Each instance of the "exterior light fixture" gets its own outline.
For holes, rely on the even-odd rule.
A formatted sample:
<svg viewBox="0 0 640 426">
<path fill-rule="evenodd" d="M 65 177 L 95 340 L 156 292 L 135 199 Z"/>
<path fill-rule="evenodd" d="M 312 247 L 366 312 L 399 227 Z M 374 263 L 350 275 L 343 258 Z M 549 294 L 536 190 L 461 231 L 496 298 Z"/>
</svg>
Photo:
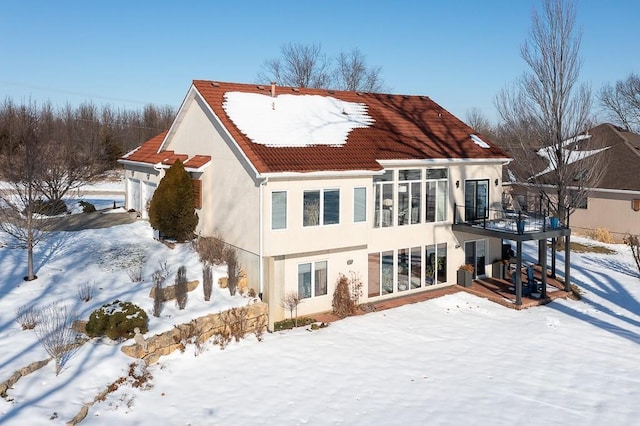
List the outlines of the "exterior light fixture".
<svg viewBox="0 0 640 426">
<path fill-rule="evenodd" d="M 459 189 L 460 183 L 460 182 L 458 179 L 455 184 L 457 189 L 458 187 Z"/>
</svg>

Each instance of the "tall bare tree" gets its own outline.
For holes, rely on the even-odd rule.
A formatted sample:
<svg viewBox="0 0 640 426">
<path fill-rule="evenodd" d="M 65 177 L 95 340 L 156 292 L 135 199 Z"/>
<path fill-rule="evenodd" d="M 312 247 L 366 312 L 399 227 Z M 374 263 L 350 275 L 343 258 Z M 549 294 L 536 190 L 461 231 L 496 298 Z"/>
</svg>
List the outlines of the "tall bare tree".
<svg viewBox="0 0 640 426">
<path fill-rule="evenodd" d="M 590 88 L 585 84 L 578 84 L 581 65 L 579 54 L 582 33 L 574 28 L 576 13 L 572 0 L 544 0 L 541 15 L 535 9 L 532 13 L 532 25 L 529 37 L 521 47 L 521 55 L 529 68 L 514 85 L 501 91 L 496 98 L 496 104 L 502 123 L 500 124 L 502 137 L 508 140 L 509 149 L 516 165 L 517 180 L 528 185 L 548 200 L 552 212 L 562 218 L 566 218 L 578 206 L 583 203 L 589 192 L 601 178 L 604 168 L 598 165 L 606 159 L 601 155 L 590 155 L 597 152 L 591 145 L 591 139 L 581 136 L 591 125 L 589 118 L 592 101 Z"/>
<path fill-rule="evenodd" d="M 290 43 L 281 47 L 281 57 L 265 61 L 262 71 L 258 73 L 258 80 L 265 83 L 273 81 L 280 85 L 297 87 L 376 92 L 384 89 L 380 67 L 371 67 L 366 64 L 366 58 L 358 49 L 354 49 L 347 53 L 341 52 L 336 59 L 334 68 L 331 60 L 323 53 L 319 44 L 307 45 Z"/>
<path fill-rule="evenodd" d="M 45 134 L 50 129 L 46 114 L 46 106 L 42 120 L 35 104 L 31 102 L 29 104 L 17 106 L 7 100 L 4 105 L 4 110 L 10 113 L 5 125 L 8 130 L 7 147 L 0 157 L 0 169 L 4 183 L 0 193 L 0 230 L 10 238 L 6 241 L 8 246 L 26 249 L 27 253 L 27 274 L 24 279 L 29 281 L 35 279 L 33 256 L 34 247 L 46 237 L 48 228 L 46 219 L 39 219 L 37 215 L 37 203 L 40 199 L 41 194 L 38 189 L 42 167 L 41 162 L 45 159 L 43 149 Z"/>
<path fill-rule="evenodd" d="M 263 64 L 263 70 L 258 77 L 261 81 L 273 81 L 280 85 L 308 88 L 327 88 L 330 82 L 330 61 L 323 53 L 319 44 L 306 45 L 300 44 L 289 43 L 281 47 L 281 57 L 268 60 Z"/>
<path fill-rule="evenodd" d="M 614 86 L 607 84 L 602 88 L 599 94 L 600 105 L 608 116 L 616 123 L 630 131 L 640 132 L 640 75 L 632 73 L 626 79 L 617 81 Z"/>
<path fill-rule="evenodd" d="M 383 83 L 381 77 L 381 67 L 371 67 L 367 66 L 365 56 L 356 48 L 347 53 L 342 52 L 338 55 L 333 76 L 333 85 L 336 89 L 352 91 L 373 92 L 380 92 L 383 88 Z"/>
</svg>

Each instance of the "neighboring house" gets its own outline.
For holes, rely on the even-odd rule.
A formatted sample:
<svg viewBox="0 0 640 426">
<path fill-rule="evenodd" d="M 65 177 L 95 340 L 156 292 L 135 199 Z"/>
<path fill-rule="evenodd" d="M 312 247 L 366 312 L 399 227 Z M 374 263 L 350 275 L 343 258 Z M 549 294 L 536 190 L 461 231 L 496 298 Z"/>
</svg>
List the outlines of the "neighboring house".
<svg viewBox="0 0 640 426">
<path fill-rule="evenodd" d="M 196 80 L 192 84 L 170 129 L 121 158 L 127 176 L 127 207 L 137 209 L 146 217 L 146 205 L 165 170 L 179 157 L 196 183 L 198 233 L 204 236 L 217 236 L 238 249 L 239 259 L 251 285 L 269 305 L 271 324 L 287 315 L 280 302 L 286 293 L 296 290 L 302 298 L 297 314 L 304 315 L 330 310 L 334 288 L 341 274 L 359 277 L 364 285 L 360 303 L 385 299 L 455 284 L 458 266 L 472 262 L 477 276 L 488 274 L 492 262 L 503 257 L 502 237 L 524 241 L 567 234 L 565 229 L 538 234 L 528 228 L 526 234 L 478 226 L 479 221 L 495 215 L 489 209 L 501 209 L 501 167 L 509 160 L 504 152 L 426 96 L 409 96 L 241 84 Z"/>
<path fill-rule="evenodd" d="M 571 148 L 573 157 L 577 159 L 576 163 L 591 155 L 603 156 L 604 173 L 602 179 L 596 187 L 590 188 L 588 198 L 575 210 L 570 219 L 571 228 L 580 233 L 589 234 L 600 228 L 608 230 L 617 241 L 621 241 L 626 234 L 640 234 L 640 162 L 640 135 L 622 129 L 614 125 L 605 123 L 592 128 L 584 135 L 579 136 Z M 537 197 L 535 193 L 511 179 L 505 178 L 504 183 L 507 192 L 514 195 L 518 206 L 526 210 L 535 210 Z M 590 151 L 581 150 L 580 140 L 589 139 Z M 540 174 L 544 174 L 549 166 L 549 161 L 542 161 Z M 510 170 L 516 164 L 510 164 L 505 167 L 505 174 L 513 176 Z M 543 154 L 542 149 L 537 155 Z"/>
</svg>

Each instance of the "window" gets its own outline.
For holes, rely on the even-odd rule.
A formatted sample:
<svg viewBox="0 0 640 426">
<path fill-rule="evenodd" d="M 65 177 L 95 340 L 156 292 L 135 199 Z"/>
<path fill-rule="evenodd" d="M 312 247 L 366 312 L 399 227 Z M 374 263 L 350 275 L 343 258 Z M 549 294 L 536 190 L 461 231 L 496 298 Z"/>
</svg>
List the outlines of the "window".
<svg viewBox="0 0 640 426">
<path fill-rule="evenodd" d="M 327 261 L 319 261 L 319 262 L 299 264 L 298 267 L 298 294 L 301 299 L 319 296 L 327 294 Z"/>
<path fill-rule="evenodd" d="M 421 284 L 422 265 L 421 264 L 421 247 L 416 247 L 409 249 L 398 249 L 397 268 L 397 291 L 403 291 L 411 289 L 420 288 Z"/>
<path fill-rule="evenodd" d="M 362 222 L 366 221 L 366 188 L 354 188 L 354 216 L 353 218 L 354 222 Z"/>
<path fill-rule="evenodd" d="M 398 197 L 397 222 L 400 225 L 414 224 L 422 222 L 420 218 L 421 214 L 420 210 L 421 206 L 421 170 L 418 169 L 414 170 L 399 170 Z"/>
<path fill-rule="evenodd" d="M 340 200 L 338 188 L 328 190 L 304 191 L 303 198 L 303 226 L 316 226 L 322 223 L 323 225 L 338 224 L 340 214 L 339 210 Z"/>
<path fill-rule="evenodd" d="M 447 217 L 448 191 L 448 173 L 447 169 L 426 169 L 426 222 L 434 222 L 445 221 Z"/>
<path fill-rule="evenodd" d="M 368 297 L 374 297 L 380 295 L 380 253 L 370 253 L 368 256 Z"/>
<path fill-rule="evenodd" d="M 373 227 L 388 227 L 393 225 L 393 171 L 389 170 L 383 173 L 383 175 L 374 177 L 375 202 L 374 213 L 375 222 Z"/>
<path fill-rule="evenodd" d="M 279 229 L 285 229 L 287 221 L 287 193 L 284 191 L 276 191 L 272 193 L 272 229 L 276 230 Z"/>
<path fill-rule="evenodd" d="M 588 209 L 588 199 L 587 195 L 583 192 L 579 191 L 570 191 L 571 203 L 571 204 L 575 206 L 576 209 Z"/>
<path fill-rule="evenodd" d="M 425 247 L 425 257 L 426 261 L 425 270 L 425 285 L 433 285 L 437 283 L 447 283 L 447 243 L 442 243 L 438 244 L 429 245 Z"/>
<path fill-rule="evenodd" d="M 202 181 L 197 179 L 192 179 L 193 196 L 194 202 L 194 208 L 197 209 L 201 209 L 202 207 Z"/>
<path fill-rule="evenodd" d="M 470 222 L 486 218 L 488 217 L 489 179 L 484 180 L 469 180 L 465 181 L 465 221 Z"/>
</svg>

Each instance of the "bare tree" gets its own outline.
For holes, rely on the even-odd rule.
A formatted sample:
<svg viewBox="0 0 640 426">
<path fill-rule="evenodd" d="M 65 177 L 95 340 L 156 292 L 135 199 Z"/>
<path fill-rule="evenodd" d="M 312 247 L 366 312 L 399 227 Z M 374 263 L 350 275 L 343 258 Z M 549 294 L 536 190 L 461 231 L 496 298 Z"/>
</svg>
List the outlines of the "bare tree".
<svg viewBox="0 0 640 426">
<path fill-rule="evenodd" d="M 262 71 L 258 74 L 258 80 L 262 82 L 275 82 L 280 85 L 309 88 L 320 88 L 355 91 L 376 92 L 383 90 L 383 81 L 381 77 L 381 68 L 367 66 L 365 57 L 358 49 L 354 49 L 347 53 L 341 52 L 335 60 L 335 67 L 332 67 L 332 61 L 323 53 L 319 44 L 306 45 L 289 43 L 281 47 L 281 57 L 265 61 Z"/>
<path fill-rule="evenodd" d="M 27 274 L 24 279 L 30 281 L 37 278 L 34 272 L 33 251 L 35 246 L 45 238 L 48 233 L 48 221 L 38 217 L 37 210 L 41 195 L 39 188 L 41 181 L 43 157 L 46 123 L 41 122 L 36 105 L 31 102 L 25 105 L 17 106 L 10 101 L 5 101 L 4 110 L 10 112 L 6 124 L 8 131 L 7 143 L 4 151 L 0 157 L 0 172 L 5 183 L 0 192 L 0 230 L 10 237 L 7 242 L 10 247 L 23 248 L 27 250 Z"/>
<path fill-rule="evenodd" d="M 77 334 L 72 328 L 73 321 L 76 319 L 76 315 L 67 306 L 54 303 L 46 307 L 40 311 L 39 320 L 35 328 L 35 332 L 39 342 L 45 350 L 55 360 L 56 376 L 60 374 L 62 368 L 79 346 L 76 340 Z"/>
<path fill-rule="evenodd" d="M 289 291 L 286 295 L 282 297 L 281 304 L 284 308 L 288 309 L 290 313 L 290 318 L 293 319 L 293 314 L 295 310 L 295 314 L 296 312 L 294 326 L 297 327 L 297 318 L 298 320 L 297 311 L 297 307 L 302 301 L 297 291 Z"/>
<path fill-rule="evenodd" d="M 615 123 L 620 125 L 630 131 L 640 132 L 640 75 L 632 73 L 626 79 L 617 81 L 614 86 L 607 84 L 602 88 L 599 94 L 600 104 L 606 113 Z"/>
<path fill-rule="evenodd" d="M 333 77 L 333 85 L 336 89 L 352 91 L 373 92 L 380 92 L 383 88 L 383 83 L 381 77 L 381 67 L 368 67 L 366 64 L 366 57 L 356 48 L 347 53 L 341 52 L 337 58 L 337 62 Z"/>
<path fill-rule="evenodd" d="M 490 121 L 484 114 L 481 109 L 476 107 L 471 107 L 466 112 L 466 123 L 471 127 L 477 132 L 481 134 L 486 136 L 490 136 L 493 132 L 492 126 Z"/>
<path fill-rule="evenodd" d="M 262 81 L 273 81 L 280 85 L 308 88 L 324 88 L 328 87 L 330 80 L 330 62 L 322 52 L 319 44 L 308 45 L 288 43 L 281 48 L 281 58 L 271 59 L 266 61 L 263 66 L 263 71 L 258 78 Z"/>
<path fill-rule="evenodd" d="M 585 84 L 578 84 L 581 63 L 579 55 L 582 34 L 574 28 L 576 14 L 571 0 L 545 0 L 542 15 L 532 11 L 532 26 L 529 37 L 521 48 L 521 55 L 530 69 L 511 87 L 500 92 L 495 101 L 501 118 L 502 134 L 510 138 L 511 154 L 516 164 L 517 180 L 533 187 L 539 194 L 547 199 L 552 212 L 563 219 L 584 201 L 590 189 L 594 187 L 601 178 L 604 167 L 597 165 L 606 159 L 600 155 L 592 155 L 595 151 L 590 149 L 591 139 L 581 135 L 590 127 L 589 115 L 592 101 L 590 88 Z M 544 155 L 546 168 L 540 168 Z"/>
</svg>

